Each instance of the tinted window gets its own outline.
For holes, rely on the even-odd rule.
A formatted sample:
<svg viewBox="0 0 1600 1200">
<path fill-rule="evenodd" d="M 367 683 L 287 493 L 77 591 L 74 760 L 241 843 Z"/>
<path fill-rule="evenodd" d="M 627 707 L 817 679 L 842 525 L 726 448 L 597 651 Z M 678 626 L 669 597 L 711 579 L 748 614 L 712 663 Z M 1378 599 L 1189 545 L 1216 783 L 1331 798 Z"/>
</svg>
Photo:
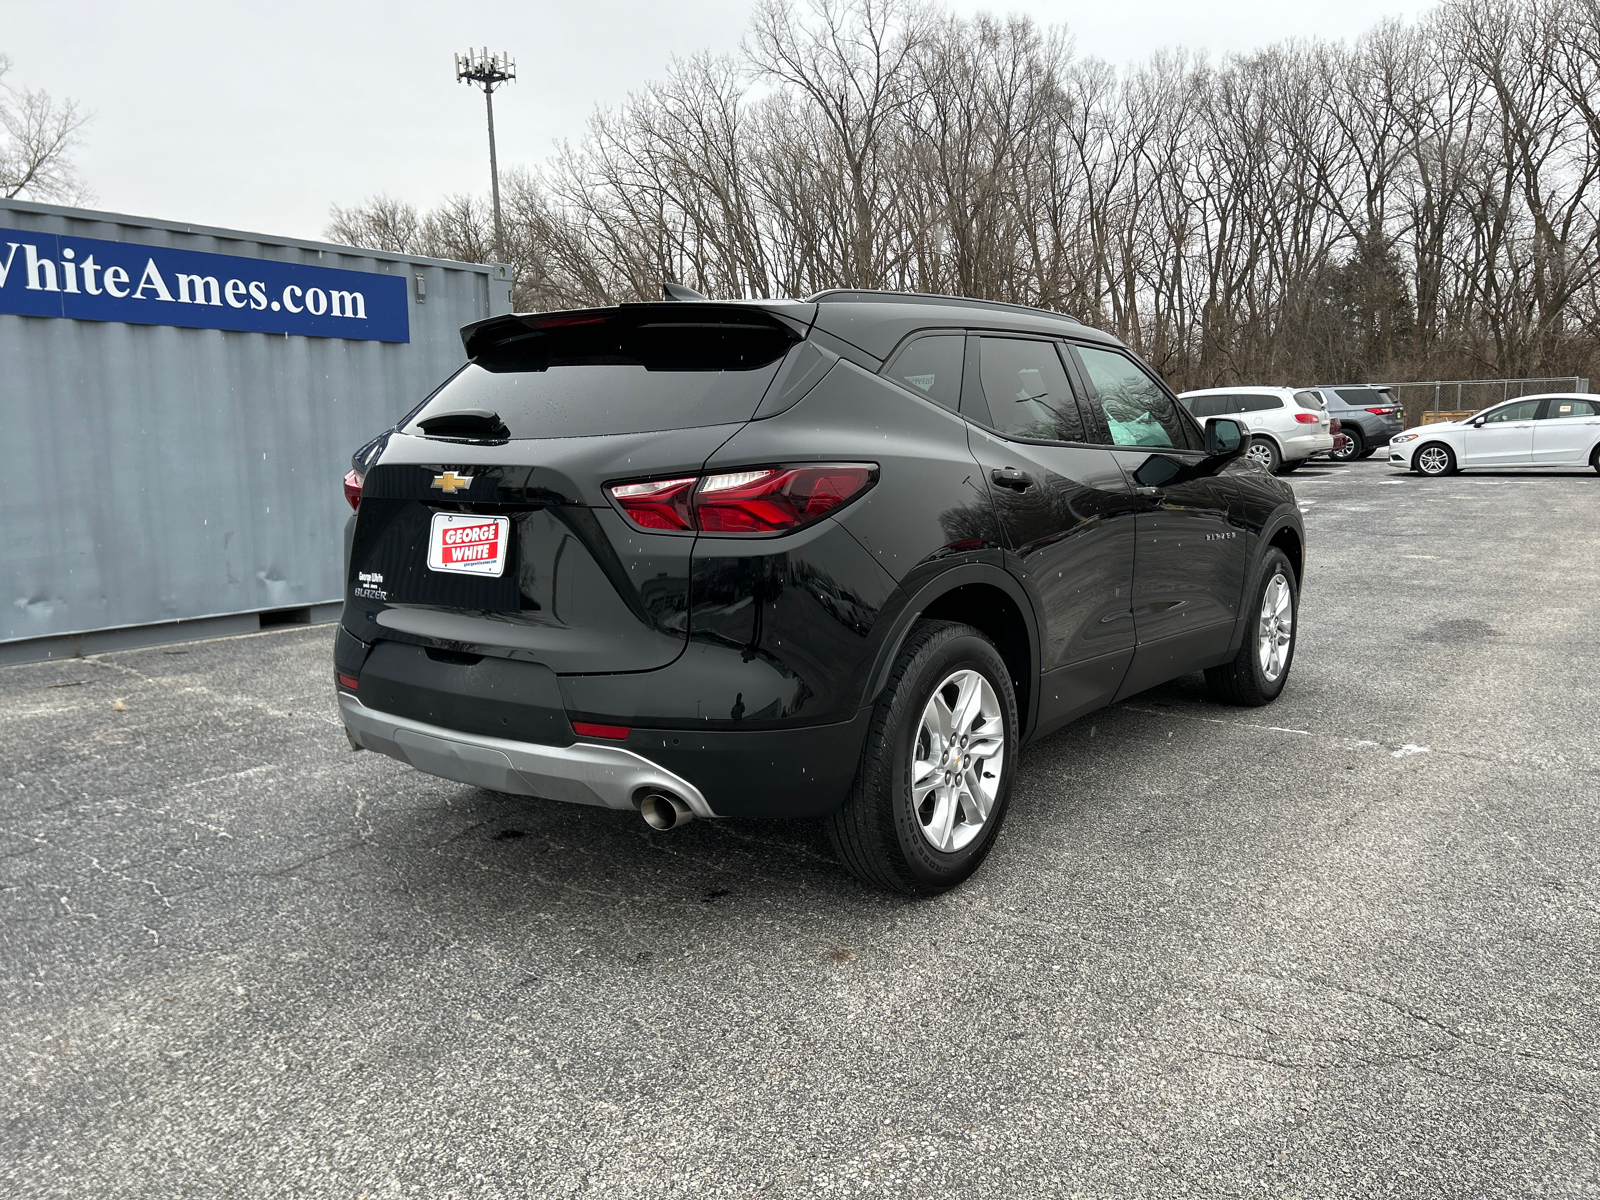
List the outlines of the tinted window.
<svg viewBox="0 0 1600 1200">
<path fill-rule="evenodd" d="M 1593 401 L 1579 399 L 1558 398 L 1549 400 L 1546 415 L 1546 419 L 1567 419 L 1600 415 L 1600 410 Z"/>
<path fill-rule="evenodd" d="M 1333 389 L 1334 393 L 1342 402 L 1353 407 L 1381 406 L 1393 403 L 1392 397 L 1383 389 L 1361 387 Z"/>
<path fill-rule="evenodd" d="M 1130 358 L 1114 351 L 1079 345 L 1076 349 L 1097 395 L 1097 402 L 1104 413 L 1113 444 L 1156 447 L 1199 448 L 1198 440 L 1180 414 L 1177 405 L 1151 376 Z"/>
<path fill-rule="evenodd" d="M 995 427 L 1004 433 L 1023 438 L 1048 441 L 1085 441 L 1083 421 L 1054 342 L 988 337 L 980 339 L 980 382 Z"/>
<path fill-rule="evenodd" d="M 963 334 L 921 337 L 907 345 L 895 359 L 886 373 L 892 379 L 953 411 L 958 408 L 965 339 Z"/>
<path fill-rule="evenodd" d="M 1539 400 L 1530 400 L 1513 404 L 1497 409 L 1485 417 L 1485 423 L 1498 423 L 1531 420 L 1536 416 L 1540 405 Z"/>
<path fill-rule="evenodd" d="M 1223 414 L 1227 409 L 1228 398 L 1223 396 L 1201 396 L 1180 400 L 1189 411 L 1198 418 L 1202 419 Z"/>
<path fill-rule="evenodd" d="M 1284 403 L 1281 398 L 1270 395 L 1238 395 L 1233 398 L 1234 402 L 1231 411 L 1235 413 L 1274 410 L 1283 408 Z"/>
<path fill-rule="evenodd" d="M 737 422 L 750 419 L 794 339 L 783 327 L 706 315 L 699 320 L 659 320 L 625 314 L 578 318 L 566 324 L 511 332 L 496 343 L 484 348 L 416 414 L 406 432 L 417 433 L 421 422 L 467 409 L 496 413 L 515 439 L 649 432 Z"/>
<path fill-rule="evenodd" d="M 1325 407 L 1325 403 L 1319 393 L 1309 390 L 1295 392 L 1294 397 L 1297 404 L 1302 408 L 1314 411 L 1322 411 Z"/>
</svg>

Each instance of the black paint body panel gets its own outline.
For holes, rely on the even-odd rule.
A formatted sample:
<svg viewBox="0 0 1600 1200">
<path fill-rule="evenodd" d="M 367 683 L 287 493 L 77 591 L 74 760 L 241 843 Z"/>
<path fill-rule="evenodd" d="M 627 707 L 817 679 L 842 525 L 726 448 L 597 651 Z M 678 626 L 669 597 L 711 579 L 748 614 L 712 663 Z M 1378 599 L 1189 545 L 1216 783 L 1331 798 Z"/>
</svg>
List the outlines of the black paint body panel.
<svg viewBox="0 0 1600 1200">
<path fill-rule="evenodd" d="M 465 660 L 474 656 L 451 655 L 455 660 L 440 661 L 430 655 L 452 654 L 386 640 L 375 643 L 362 666 L 357 696 L 367 708 L 471 733 L 547 745 L 569 745 L 576 739 L 563 707 L 555 674 L 544 665 L 485 656 L 472 663 Z"/>
</svg>

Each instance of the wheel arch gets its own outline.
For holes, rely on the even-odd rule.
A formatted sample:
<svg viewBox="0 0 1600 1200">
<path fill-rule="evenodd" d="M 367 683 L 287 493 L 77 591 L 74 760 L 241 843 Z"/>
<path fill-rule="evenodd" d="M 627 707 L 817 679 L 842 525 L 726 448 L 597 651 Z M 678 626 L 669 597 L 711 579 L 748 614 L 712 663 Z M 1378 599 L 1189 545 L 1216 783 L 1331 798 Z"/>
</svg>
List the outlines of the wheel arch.
<svg viewBox="0 0 1600 1200">
<path fill-rule="evenodd" d="M 1026 738 L 1035 724 L 1040 654 L 1037 618 L 1024 589 L 1009 573 L 998 567 L 985 564 L 966 564 L 950 569 L 919 587 L 912 595 L 878 653 L 864 702 L 870 704 L 882 693 L 900 649 L 914 624 L 920 619 L 938 619 L 962 622 L 980 630 L 994 643 L 1010 672 L 1017 695 L 1021 737 Z"/>
<path fill-rule="evenodd" d="M 1285 554 L 1295 572 L 1297 589 L 1303 585 L 1304 565 L 1304 540 L 1302 532 L 1291 522 L 1284 521 L 1264 538 L 1264 547 L 1269 548 L 1277 548 Z"/>
</svg>

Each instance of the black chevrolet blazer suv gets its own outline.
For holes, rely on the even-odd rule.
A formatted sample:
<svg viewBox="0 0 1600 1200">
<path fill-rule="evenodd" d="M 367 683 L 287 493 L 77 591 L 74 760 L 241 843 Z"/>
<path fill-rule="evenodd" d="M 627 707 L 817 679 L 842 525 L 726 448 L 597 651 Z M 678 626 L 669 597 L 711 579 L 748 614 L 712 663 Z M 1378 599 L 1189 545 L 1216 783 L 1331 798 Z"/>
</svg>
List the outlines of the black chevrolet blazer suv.
<svg viewBox="0 0 1600 1200">
<path fill-rule="evenodd" d="M 1244 459 L 1245 430 L 1227 419 L 1202 430 L 1160 380 L 1114 338 L 1051 311 L 935 296 L 833 290 L 802 301 L 712 302 L 673 285 L 663 302 L 486 319 L 462 330 L 468 363 L 393 428 L 359 451 L 344 484 L 351 503 L 345 608 L 334 651 L 339 704 L 351 744 L 392 755 L 427 773 L 507 793 L 636 810 L 657 830 L 705 817 L 823 818 L 842 861 L 868 883 L 908 892 L 933 892 L 963 881 L 983 861 L 1004 817 L 1022 746 L 1102 706 L 1200 669 L 1220 700 L 1259 705 L 1275 699 L 1291 669 L 1304 528 L 1291 489 Z"/>
</svg>

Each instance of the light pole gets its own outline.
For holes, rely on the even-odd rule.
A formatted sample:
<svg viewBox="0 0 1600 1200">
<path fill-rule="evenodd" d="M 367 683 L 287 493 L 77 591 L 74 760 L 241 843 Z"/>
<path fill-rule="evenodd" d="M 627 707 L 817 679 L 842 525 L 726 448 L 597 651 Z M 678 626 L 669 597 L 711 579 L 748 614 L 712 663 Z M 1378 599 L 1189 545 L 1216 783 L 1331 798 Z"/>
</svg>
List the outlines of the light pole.
<svg viewBox="0 0 1600 1200">
<path fill-rule="evenodd" d="M 471 50 L 465 55 L 455 55 L 456 80 L 482 86 L 486 97 L 495 238 L 495 253 L 498 260 L 504 262 L 505 256 L 494 127 L 492 96 L 496 84 L 512 82 L 516 77 L 516 66 L 506 53 L 492 54 L 485 49 Z"/>
</svg>

